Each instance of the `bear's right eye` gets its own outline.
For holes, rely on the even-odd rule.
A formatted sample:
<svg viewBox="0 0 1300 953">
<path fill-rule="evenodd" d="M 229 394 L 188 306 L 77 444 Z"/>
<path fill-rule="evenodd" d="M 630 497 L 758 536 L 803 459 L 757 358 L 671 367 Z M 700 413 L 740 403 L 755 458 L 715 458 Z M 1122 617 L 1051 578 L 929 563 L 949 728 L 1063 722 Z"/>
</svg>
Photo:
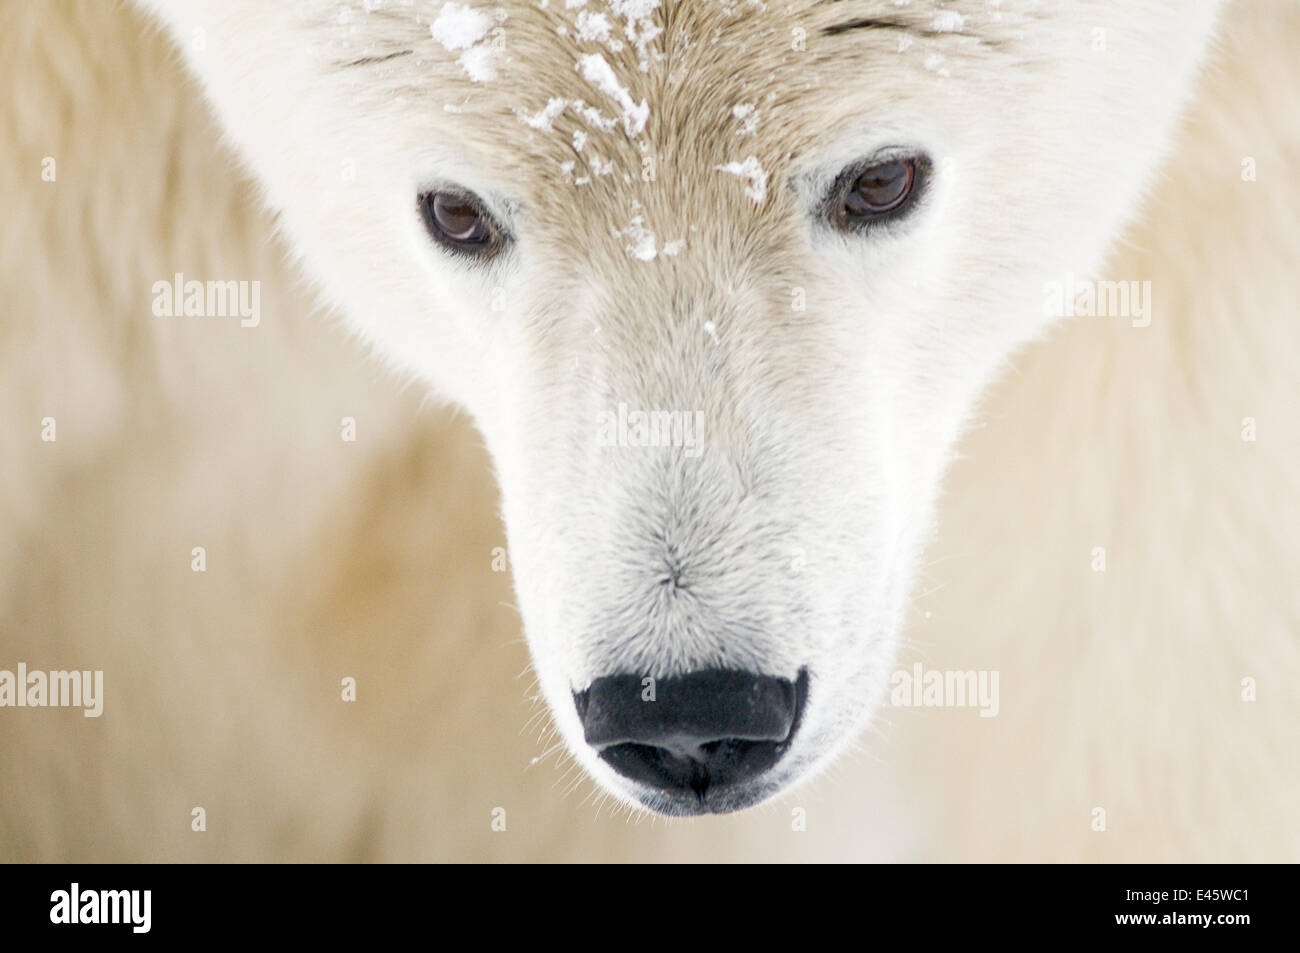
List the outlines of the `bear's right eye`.
<svg viewBox="0 0 1300 953">
<path fill-rule="evenodd" d="M 478 198 L 470 193 L 450 190 L 436 190 L 420 194 L 418 205 L 426 229 L 435 242 L 452 251 L 482 260 L 492 257 L 504 245 L 506 238 L 504 231 L 486 211 Z"/>
</svg>

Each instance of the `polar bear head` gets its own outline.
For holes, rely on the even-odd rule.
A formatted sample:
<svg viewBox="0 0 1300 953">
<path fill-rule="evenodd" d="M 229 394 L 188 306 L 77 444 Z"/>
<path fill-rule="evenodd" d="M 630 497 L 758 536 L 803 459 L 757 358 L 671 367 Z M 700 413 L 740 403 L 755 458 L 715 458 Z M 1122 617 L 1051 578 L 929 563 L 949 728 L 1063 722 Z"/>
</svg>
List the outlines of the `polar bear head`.
<svg viewBox="0 0 1300 953">
<path fill-rule="evenodd" d="M 540 684 L 569 748 L 602 785 L 629 803 L 674 815 L 728 811 L 759 802 L 824 766 L 871 716 L 885 685 L 944 468 L 981 391 L 1016 348 L 1051 324 L 1044 288 L 1094 267 L 1156 166 L 1211 23 L 1212 5 L 1189 1 L 1177 16 L 1103 3 L 972 2 L 623 0 L 192 2 L 150 2 L 178 40 L 310 273 L 378 354 L 473 414 L 494 457 L 523 621 Z"/>
</svg>

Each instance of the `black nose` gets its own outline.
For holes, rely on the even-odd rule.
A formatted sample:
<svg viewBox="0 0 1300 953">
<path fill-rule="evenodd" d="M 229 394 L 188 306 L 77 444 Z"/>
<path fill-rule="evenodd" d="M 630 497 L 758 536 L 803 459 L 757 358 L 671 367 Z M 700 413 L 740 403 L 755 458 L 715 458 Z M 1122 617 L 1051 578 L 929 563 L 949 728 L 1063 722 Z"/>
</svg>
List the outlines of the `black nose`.
<svg viewBox="0 0 1300 953">
<path fill-rule="evenodd" d="M 618 773 L 654 788 L 671 798 L 707 800 L 754 779 L 774 765 L 785 752 L 797 728 L 807 691 L 807 670 L 794 681 L 740 671 L 708 670 L 650 681 L 639 674 L 596 678 L 587 690 L 573 695 L 587 741 Z"/>
</svg>

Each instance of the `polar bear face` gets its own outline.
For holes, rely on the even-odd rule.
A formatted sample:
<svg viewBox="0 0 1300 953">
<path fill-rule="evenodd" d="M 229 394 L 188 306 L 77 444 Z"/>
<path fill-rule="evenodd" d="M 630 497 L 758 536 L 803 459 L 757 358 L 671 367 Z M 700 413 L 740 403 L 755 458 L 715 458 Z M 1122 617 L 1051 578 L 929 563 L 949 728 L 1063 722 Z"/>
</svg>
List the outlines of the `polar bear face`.
<svg viewBox="0 0 1300 953">
<path fill-rule="evenodd" d="M 822 2 L 752 3 L 717 0 L 550 0 L 497 3 L 167 3 L 151 3 L 180 41 L 231 136 L 256 173 L 305 267 L 375 353 L 474 415 L 495 460 L 521 613 L 540 685 L 569 749 L 603 786 L 628 803 L 671 814 L 722 812 L 750 806 L 813 774 L 854 738 L 881 700 L 945 466 L 982 390 L 1018 347 L 1052 323 L 1044 288 L 1093 267 L 1157 164 L 1212 20 L 1212 4 L 1190 3 L 1176 19 L 1104 4 Z"/>
</svg>

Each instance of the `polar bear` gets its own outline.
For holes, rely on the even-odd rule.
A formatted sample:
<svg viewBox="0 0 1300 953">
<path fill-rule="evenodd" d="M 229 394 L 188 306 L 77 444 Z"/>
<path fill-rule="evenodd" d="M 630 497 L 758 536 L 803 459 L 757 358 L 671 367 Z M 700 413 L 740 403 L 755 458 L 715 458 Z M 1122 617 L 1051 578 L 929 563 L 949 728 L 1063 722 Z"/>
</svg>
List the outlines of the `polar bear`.
<svg viewBox="0 0 1300 953">
<path fill-rule="evenodd" d="M 1255 307 L 1266 349 L 1234 324 L 1236 351 L 1180 321 L 1209 260 L 1190 237 L 1224 227 L 1164 225 L 1170 265 L 1103 257 L 1155 183 L 1216 26 L 1212 4 L 1117 14 L 1103 4 L 551 3 L 150 4 L 263 191 L 289 248 L 352 333 L 395 372 L 469 412 L 496 465 L 508 546 L 440 520 L 450 544 L 507 554 L 533 667 L 557 742 L 616 802 L 665 814 L 725 813 L 814 789 L 831 802 L 709 824 L 763 824 L 827 839 L 755 848 L 892 857 L 1247 856 L 1294 849 L 1295 817 L 1281 795 L 1296 771 L 1280 744 L 1293 706 L 1277 678 L 1295 667 L 1295 587 L 1284 526 L 1295 468 L 1285 375 L 1250 372 L 1289 333 L 1267 303 Z M 385 820 L 389 806 L 418 804 L 422 779 L 455 790 L 450 768 L 491 756 L 483 748 L 389 779 L 402 757 L 372 740 L 435 707 L 410 667 L 465 676 L 476 655 L 389 634 L 413 626 L 453 628 L 455 584 L 411 621 L 363 606 L 375 593 L 429 584 L 370 555 L 373 579 L 317 553 L 363 465 L 321 420 L 375 422 L 374 446 L 403 437 L 367 388 L 296 390 L 274 379 L 292 342 L 256 337 L 293 305 L 287 283 L 263 281 L 257 326 L 207 320 L 76 334 L 44 367 L 84 354 L 86 406 L 34 384 L 18 394 L 73 405 L 48 473 L 107 472 L 102 498 L 127 514 L 170 499 L 148 540 L 93 508 L 60 518 L 44 559 L 17 602 L 14 630 L 89 631 L 59 616 L 63 604 L 118 614 L 116 661 L 151 659 L 140 707 L 184 735 L 232 707 L 222 684 L 258 705 L 226 739 L 197 732 L 200 750 L 167 781 L 136 779 L 141 805 L 232 796 L 233 781 L 213 779 L 218 753 L 277 814 L 221 841 L 242 856 L 337 854 L 393 857 L 438 841 L 435 822 Z M 201 135 L 176 157 L 125 174 L 157 203 L 95 236 L 109 245 L 129 226 L 160 231 L 143 289 L 180 273 L 253 280 L 265 265 L 244 195 L 210 196 Z M 143 393 L 188 391 L 197 365 L 217 395 L 239 394 L 205 349 L 215 345 L 269 369 L 251 391 L 302 400 L 310 429 L 232 424 L 216 406 L 172 432 L 219 430 L 242 452 L 159 492 L 156 468 L 134 459 L 105 470 L 103 434 L 138 426 Z M 1274 301 L 1287 192 L 1246 178 L 1281 132 L 1189 170 L 1273 225 L 1276 240 L 1215 289 Z M 167 593 L 56 571 L 88 529 L 134 555 L 122 569 L 169 579 Z M 978 399 L 1030 347 L 1064 350 L 1011 426 L 1014 397 Z M 215 848 L 128 814 L 96 843 L 176 856 Z M 878 736 L 899 722 L 860 785 L 842 778 L 804 788 L 872 723 Z M 945 698 L 928 713 L 927 668 L 1001 687 L 977 715 Z M 366 665 L 370 721 L 287 681 L 321 682 Z M 128 383 L 105 353 L 163 348 L 151 386 Z M 276 446 L 301 439 L 289 492 L 258 485 Z M 224 536 L 224 558 L 177 583 L 175 553 Z M 253 624 L 228 604 L 261 565 L 275 567 Z M 1198 430 L 1180 412 L 1231 395 L 1243 407 Z M 424 545 L 410 509 L 389 530 L 399 557 Z M 941 480 L 972 421 L 950 481 L 949 515 L 931 541 Z M 444 747 L 482 736 L 482 714 L 435 733 Z M 736 827 L 695 827 L 665 851 L 694 849 Z M 195 671 L 234 627 L 237 663 Z M 70 850 L 17 827 L 11 841 L 34 855 Z M 159 136 L 187 116 L 164 100 L 144 126 Z M 342 605 L 366 624 L 308 637 Z M 1239 100 L 1281 93 L 1244 67 Z M 295 834 L 303 805 L 327 806 L 314 835 Z M 19 478 L 14 497 L 39 514 L 39 480 Z M 476 807 L 504 820 L 516 783 Z M 289 750 L 289 795 L 274 794 L 277 757 Z M 846 842 L 831 835 L 864 815 L 873 832 Z M 86 287 L 123 283 L 110 269 L 83 275 Z M 149 623 L 148 606 L 176 606 L 171 624 Z M 376 488 L 370 520 L 391 519 Z M 921 649 L 916 692 L 901 690 Z M 85 819 L 88 801 L 51 805 Z M 222 529 L 245 506 L 244 534 Z M 1218 492 L 1207 506 L 1191 477 Z M 1208 323 L 1235 312 L 1206 305 Z M 173 628 L 168 645 L 141 636 Z"/>
</svg>

